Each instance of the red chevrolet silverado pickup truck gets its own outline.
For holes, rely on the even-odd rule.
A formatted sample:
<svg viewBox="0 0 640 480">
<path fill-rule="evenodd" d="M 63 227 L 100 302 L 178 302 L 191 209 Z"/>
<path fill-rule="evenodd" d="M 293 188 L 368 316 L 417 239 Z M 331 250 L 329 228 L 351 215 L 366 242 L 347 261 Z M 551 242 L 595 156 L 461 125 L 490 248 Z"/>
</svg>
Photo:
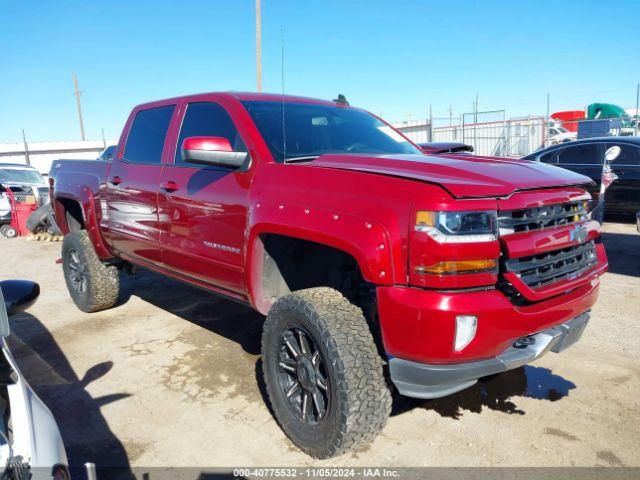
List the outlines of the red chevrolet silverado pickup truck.
<svg viewBox="0 0 640 480">
<path fill-rule="evenodd" d="M 211 93 L 171 99 L 140 105 L 131 112 L 111 161 L 55 161 L 51 173 L 52 199 L 58 224 L 65 235 L 62 252 L 64 275 L 72 299 L 82 311 L 93 312 L 113 306 L 118 298 L 120 272 L 140 266 L 246 303 L 266 316 L 262 340 L 262 360 L 267 393 L 279 424 L 295 444 L 313 457 L 328 458 L 371 441 L 385 424 L 391 411 L 391 388 L 406 396 L 427 399 L 443 397 L 473 385 L 479 378 L 522 366 L 549 352 L 560 352 L 578 340 L 585 328 L 607 261 L 599 236 L 600 224 L 590 219 L 586 177 L 550 165 L 519 160 L 452 154 L 429 156 L 378 117 L 344 102 L 252 93 Z"/>
</svg>

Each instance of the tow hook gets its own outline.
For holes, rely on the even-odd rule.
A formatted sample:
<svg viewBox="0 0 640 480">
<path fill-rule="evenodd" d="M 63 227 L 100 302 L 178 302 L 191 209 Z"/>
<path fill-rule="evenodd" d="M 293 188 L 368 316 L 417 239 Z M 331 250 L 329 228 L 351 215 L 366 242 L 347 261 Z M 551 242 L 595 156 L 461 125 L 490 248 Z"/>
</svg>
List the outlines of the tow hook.
<svg viewBox="0 0 640 480">
<path fill-rule="evenodd" d="M 513 345 L 514 348 L 527 348 L 527 347 L 535 344 L 537 339 L 533 336 L 525 336 L 516 340 Z"/>
</svg>

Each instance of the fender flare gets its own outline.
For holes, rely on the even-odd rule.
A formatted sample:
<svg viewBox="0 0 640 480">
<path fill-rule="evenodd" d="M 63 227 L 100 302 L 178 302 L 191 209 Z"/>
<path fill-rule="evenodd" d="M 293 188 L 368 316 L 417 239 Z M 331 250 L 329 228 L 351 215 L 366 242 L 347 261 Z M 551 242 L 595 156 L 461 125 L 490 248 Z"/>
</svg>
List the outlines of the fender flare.
<svg viewBox="0 0 640 480">
<path fill-rule="evenodd" d="M 56 222 L 64 236 L 70 232 L 64 212 L 64 207 L 59 200 L 62 199 L 73 201 L 79 204 L 83 217 L 85 228 L 93 244 L 97 254 L 100 259 L 108 259 L 114 257 L 108 249 L 100 232 L 99 223 L 96 213 L 96 205 L 95 198 L 92 191 L 87 187 L 82 187 L 77 194 L 66 193 L 58 194 L 54 196 L 55 205 L 54 209 Z"/>
<path fill-rule="evenodd" d="M 245 263 L 247 290 L 249 301 L 260 313 L 266 314 L 272 302 L 262 296 L 262 272 L 264 249 L 261 239 L 264 234 L 272 234 L 304 240 L 328 246 L 344 252 L 354 258 L 359 267 L 363 277 L 368 282 L 380 285 L 392 285 L 394 277 L 391 244 L 386 229 L 381 225 L 354 215 L 295 205 L 281 205 L 261 202 L 255 205 L 251 212 Z"/>
</svg>

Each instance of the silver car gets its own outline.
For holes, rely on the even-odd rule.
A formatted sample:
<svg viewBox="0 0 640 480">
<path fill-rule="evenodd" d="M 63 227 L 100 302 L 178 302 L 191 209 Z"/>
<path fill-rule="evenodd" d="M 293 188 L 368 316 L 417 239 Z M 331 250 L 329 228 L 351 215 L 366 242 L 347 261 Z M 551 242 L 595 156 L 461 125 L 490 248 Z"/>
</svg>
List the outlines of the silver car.
<svg viewBox="0 0 640 480">
<path fill-rule="evenodd" d="M 0 478 L 27 479 L 69 480 L 68 462 L 60 431 L 52 414 L 22 376 L 5 340 L 10 332 L 8 316 L 24 310 L 33 304 L 39 295 L 39 286 L 32 282 L 12 280 L 0 282 L 0 423 Z"/>
</svg>

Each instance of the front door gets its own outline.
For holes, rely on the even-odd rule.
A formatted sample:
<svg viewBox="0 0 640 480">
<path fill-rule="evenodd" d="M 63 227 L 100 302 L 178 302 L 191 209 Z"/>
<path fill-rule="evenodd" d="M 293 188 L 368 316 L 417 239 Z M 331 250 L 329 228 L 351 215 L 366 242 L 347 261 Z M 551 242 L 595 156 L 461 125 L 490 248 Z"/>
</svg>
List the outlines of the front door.
<svg viewBox="0 0 640 480">
<path fill-rule="evenodd" d="M 108 242 L 119 254 L 157 264 L 161 263 L 161 254 L 159 244 L 158 185 L 163 167 L 162 159 L 165 140 L 175 105 L 167 105 L 139 110 L 135 115 L 130 127 L 124 149 L 113 160 L 107 176 L 105 197 L 101 205 L 103 216 L 103 230 Z"/>
<path fill-rule="evenodd" d="M 640 147 L 631 144 L 621 143 L 606 143 L 607 149 L 615 145 L 619 146 L 621 149 L 620 155 L 611 163 L 611 169 L 618 177 L 607 190 L 606 195 L 607 208 L 617 213 L 633 215 L 640 210 Z"/>
<path fill-rule="evenodd" d="M 244 143 L 226 110 L 216 102 L 194 102 L 187 104 L 175 148 L 174 163 L 166 165 L 161 175 L 158 199 L 163 263 L 171 269 L 198 280 L 238 293 L 245 293 L 244 272 L 244 260 L 245 229 L 247 217 L 247 196 L 252 172 L 222 167 L 205 166 L 185 163 L 182 158 L 181 148 L 184 138 L 196 136 L 213 136 L 227 138 L 235 151 L 247 151 Z"/>
</svg>

